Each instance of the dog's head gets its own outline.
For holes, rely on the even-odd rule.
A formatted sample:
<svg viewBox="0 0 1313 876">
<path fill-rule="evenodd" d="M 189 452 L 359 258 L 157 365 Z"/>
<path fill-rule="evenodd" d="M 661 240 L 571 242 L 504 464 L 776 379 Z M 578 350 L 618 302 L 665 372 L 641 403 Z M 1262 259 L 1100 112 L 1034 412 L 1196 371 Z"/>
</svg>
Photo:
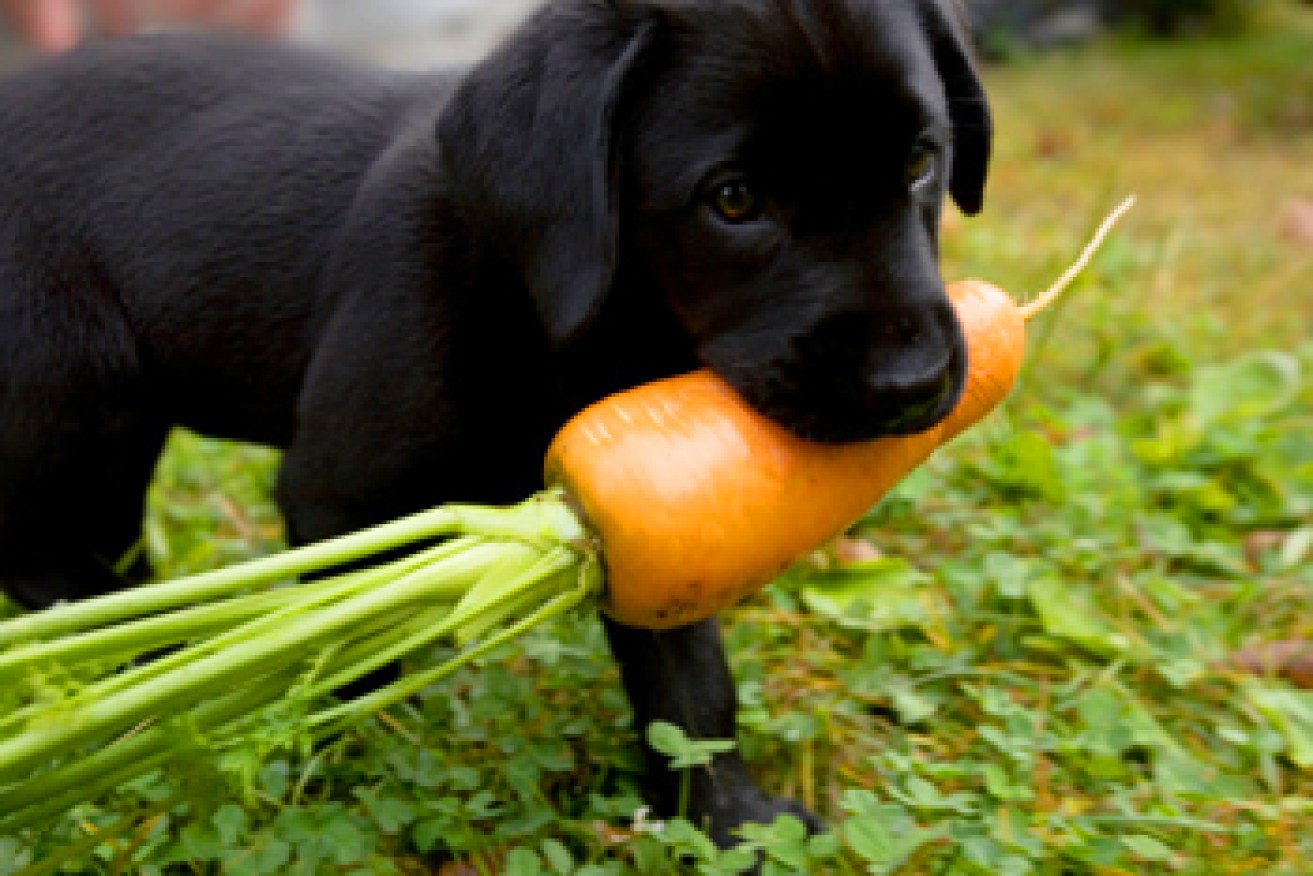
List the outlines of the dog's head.
<svg viewBox="0 0 1313 876">
<path fill-rule="evenodd" d="M 969 214 L 982 205 L 991 129 L 985 101 L 949 0 L 574 0 L 550 5 L 468 78 L 440 122 L 441 155 L 454 199 L 476 204 L 523 273 L 550 336 L 565 345 L 586 331 L 608 297 L 655 289 L 675 315 L 700 359 L 721 374 L 754 406 L 803 436 L 835 442 L 924 429 L 951 411 L 963 385 L 967 352 L 936 265 L 940 208 L 947 193 Z"/>
</svg>

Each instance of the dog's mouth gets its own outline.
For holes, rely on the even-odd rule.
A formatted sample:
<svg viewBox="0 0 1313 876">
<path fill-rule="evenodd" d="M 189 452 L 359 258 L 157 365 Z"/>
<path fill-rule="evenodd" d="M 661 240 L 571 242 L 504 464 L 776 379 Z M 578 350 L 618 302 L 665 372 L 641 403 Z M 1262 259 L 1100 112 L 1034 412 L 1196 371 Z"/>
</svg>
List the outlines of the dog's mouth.
<svg viewBox="0 0 1313 876">
<path fill-rule="evenodd" d="M 908 379 L 895 376 L 884 381 L 882 389 L 858 380 L 844 381 L 802 376 L 789 367 L 746 369 L 722 369 L 713 367 L 753 408 L 804 440 L 832 444 L 861 442 L 888 435 L 914 434 L 932 428 L 948 416 L 959 400 L 965 383 L 965 356 L 955 351 L 949 354 L 948 365 Z"/>
</svg>

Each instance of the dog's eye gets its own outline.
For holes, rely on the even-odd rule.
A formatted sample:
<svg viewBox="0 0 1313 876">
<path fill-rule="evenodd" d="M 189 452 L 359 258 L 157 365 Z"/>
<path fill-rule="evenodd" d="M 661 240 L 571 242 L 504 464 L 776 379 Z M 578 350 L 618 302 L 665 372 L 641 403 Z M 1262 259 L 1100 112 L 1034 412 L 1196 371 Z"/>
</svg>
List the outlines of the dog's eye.
<svg viewBox="0 0 1313 876">
<path fill-rule="evenodd" d="M 913 148 L 905 168 L 906 181 L 909 189 L 914 191 L 923 187 L 934 178 L 937 168 L 937 153 L 932 143 L 918 142 Z"/>
<path fill-rule="evenodd" d="M 739 223 L 750 221 L 758 217 L 761 208 L 759 199 L 752 185 L 744 180 L 735 180 L 717 186 L 712 193 L 711 204 L 716 213 L 726 222 Z"/>
</svg>

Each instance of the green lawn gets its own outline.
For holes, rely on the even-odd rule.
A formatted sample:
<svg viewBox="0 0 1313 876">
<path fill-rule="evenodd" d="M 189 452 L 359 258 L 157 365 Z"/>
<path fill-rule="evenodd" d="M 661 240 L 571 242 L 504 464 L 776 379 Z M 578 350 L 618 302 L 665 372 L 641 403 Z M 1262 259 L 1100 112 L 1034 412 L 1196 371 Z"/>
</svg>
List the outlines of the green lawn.
<svg viewBox="0 0 1313 876">
<path fill-rule="evenodd" d="M 1069 263 L 1100 216 L 1127 192 L 1141 203 L 1058 310 L 1035 328 L 1025 380 L 1005 411 L 937 457 L 867 518 L 841 561 L 824 554 L 726 618 L 742 703 L 741 746 L 768 788 L 798 797 L 830 819 L 834 832 L 809 841 L 788 821 L 753 833 L 775 873 L 1305 873 L 1313 856 L 1313 694 L 1231 670 L 1228 655 L 1254 641 L 1313 638 L 1313 242 L 1299 239 L 1291 215 L 1313 190 L 1313 13 L 1288 11 L 1269 30 L 1234 41 L 1112 44 L 990 71 L 1000 142 L 987 213 L 971 221 L 951 216 L 944 235 L 948 276 L 983 275 L 1019 293 L 1039 291 Z M 34 837 L 0 840 L 0 875 L 77 842 L 66 872 L 663 874 L 680 855 L 694 873 L 737 873 L 735 857 L 715 854 L 687 824 L 637 822 L 635 735 L 596 621 L 565 622 L 305 760 L 276 756 L 220 802 L 202 764 L 190 785 L 148 778 Z M 276 461 L 271 453 L 177 435 L 152 494 L 148 545 L 161 570 L 178 575 L 278 548 L 280 525 L 267 497 Z M 142 813 L 138 827 L 114 833 L 115 812 Z"/>
</svg>

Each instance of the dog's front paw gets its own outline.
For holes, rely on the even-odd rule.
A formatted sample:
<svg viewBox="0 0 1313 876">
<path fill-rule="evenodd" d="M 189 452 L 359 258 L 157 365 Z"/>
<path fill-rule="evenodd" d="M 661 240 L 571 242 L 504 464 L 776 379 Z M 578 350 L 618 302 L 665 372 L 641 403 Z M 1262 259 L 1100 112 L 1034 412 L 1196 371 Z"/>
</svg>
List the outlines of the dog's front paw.
<svg viewBox="0 0 1313 876">
<path fill-rule="evenodd" d="M 766 793 L 749 777 L 738 759 L 731 756 L 718 759 L 714 769 L 695 768 L 682 813 L 675 803 L 676 795 L 662 795 L 656 802 L 657 814 L 663 817 L 680 815 L 699 827 L 722 849 L 733 847 L 742 841 L 738 830 L 745 824 L 771 824 L 779 815 L 790 815 L 801 821 L 811 834 L 823 830 L 822 821 L 797 801 Z"/>
<path fill-rule="evenodd" d="M 792 816 L 800 820 L 810 835 L 824 830 L 821 820 L 797 801 L 765 793 L 744 774 L 731 783 L 713 778 L 689 798 L 682 814 L 684 818 L 702 829 L 720 849 L 727 850 L 743 843 L 742 828 L 749 824 L 769 825 L 782 815 Z M 748 869 L 738 871 L 741 876 L 760 876 L 767 855 L 761 850 L 743 863 L 753 862 Z M 674 811 L 663 811 L 660 806 L 657 811 L 666 817 L 680 814 Z"/>
<path fill-rule="evenodd" d="M 770 824 L 780 815 L 790 815 L 801 821 L 811 834 L 823 830 L 822 821 L 797 801 L 767 794 L 754 785 L 749 784 L 738 789 L 728 798 L 720 797 L 690 805 L 687 815 L 690 821 L 702 827 L 719 848 L 729 848 L 740 843 L 739 829 L 745 824 Z"/>
</svg>

